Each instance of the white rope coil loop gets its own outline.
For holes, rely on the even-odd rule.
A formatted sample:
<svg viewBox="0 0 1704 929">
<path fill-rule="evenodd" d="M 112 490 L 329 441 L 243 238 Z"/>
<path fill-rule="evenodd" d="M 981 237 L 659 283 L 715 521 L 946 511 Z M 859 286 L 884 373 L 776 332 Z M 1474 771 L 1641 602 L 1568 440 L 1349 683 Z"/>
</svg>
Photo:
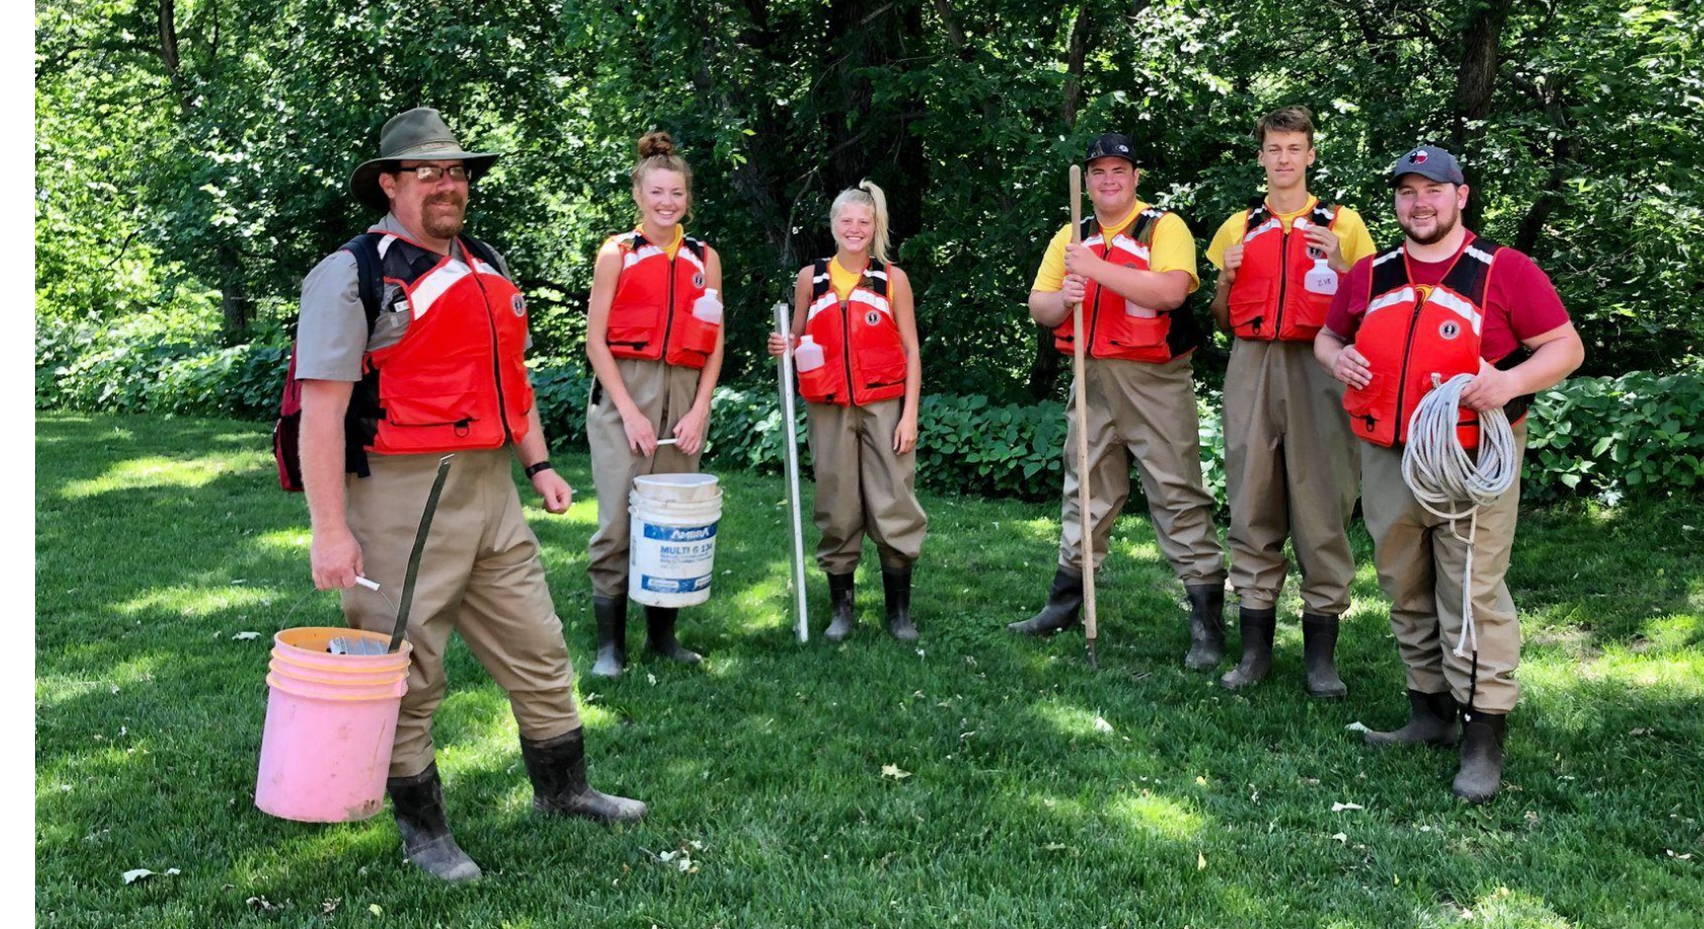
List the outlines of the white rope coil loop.
<svg viewBox="0 0 1704 929">
<path fill-rule="evenodd" d="M 1478 508 L 1490 505 L 1513 486 L 1518 477 L 1518 459 L 1513 432 L 1502 408 L 1479 413 L 1479 440 L 1477 461 L 1461 445 L 1456 435 L 1461 392 L 1474 380 L 1470 374 L 1459 374 L 1442 384 L 1434 373 L 1434 387 L 1417 406 L 1409 422 L 1402 464 L 1403 479 L 1421 505 L 1433 515 L 1449 520 L 1452 534 L 1468 545 L 1462 584 L 1463 632 L 1453 652 L 1460 658 L 1477 651 L 1477 634 L 1472 612 L 1473 558 Z M 1469 519 L 1469 533 L 1465 538 L 1455 529 L 1457 520 Z"/>
</svg>

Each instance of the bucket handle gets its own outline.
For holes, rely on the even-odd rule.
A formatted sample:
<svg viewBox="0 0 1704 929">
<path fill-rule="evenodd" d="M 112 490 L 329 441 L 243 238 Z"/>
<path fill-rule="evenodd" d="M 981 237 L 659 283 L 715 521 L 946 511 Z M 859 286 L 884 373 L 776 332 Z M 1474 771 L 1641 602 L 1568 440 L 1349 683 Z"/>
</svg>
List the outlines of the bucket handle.
<svg viewBox="0 0 1704 929">
<path fill-rule="evenodd" d="M 379 583 L 357 574 L 356 584 L 374 592 L 390 606 L 396 618 L 387 653 L 393 653 L 398 650 L 405 636 L 411 600 L 419 565 L 432 520 L 446 479 L 451 459 L 455 456 L 451 454 L 440 459 L 438 469 L 428 497 L 407 567 L 400 605 L 394 602 L 382 591 Z M 319 591 L 309 588 L 287 611 L 284 621 L 287 625 L 301 605 Z"/>
<path fill-rule="evenodd" d="M 440 459 L 436 475 L 428 496 L 407 565 L 404 583 L 388 652 L 394 652 L 398 650 L 405 636 L 418 570 L 433 519 L 454 454 L 449 454 Z"/>
</svg>

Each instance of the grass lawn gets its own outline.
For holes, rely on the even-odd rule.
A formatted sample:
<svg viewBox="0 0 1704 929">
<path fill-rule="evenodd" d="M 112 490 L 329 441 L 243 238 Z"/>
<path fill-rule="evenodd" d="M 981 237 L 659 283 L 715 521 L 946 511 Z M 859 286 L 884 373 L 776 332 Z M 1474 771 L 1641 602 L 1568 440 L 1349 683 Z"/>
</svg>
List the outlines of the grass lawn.
<svg viewBox="0 0 1704 929">
<path fill-rule="evenodd" d="M 881 583 L 870 551 L 858 581 L 862 626 L 845 645 L 821 641 L 827 586 L 812 566 L 813 643 L 797 644 L 787 615 L 788 537 L 782 480 L 728 473 L 713 600 L 682 615 L 682 639 L 708 657 L 694 670 L 644 660 L 636 607 L 630 672 L 616 683 L 579 681 L 595 785 L 650 802 L 648 820 L 625 829 L 535 818 L 506 699 L 458 642 L 449 655 L 451 690 L 435 729 L 453 828 L 489 878 L 448 889 L 404 864 L 390 815 L 329 828 L 274 820 L 252 806 L 271 633 L 287 626 L 339 623 L 334 594 L 309 595 L 305 504 L 277 489 L 265 431 L 254 423 L 44 414 L 37 419 L 36 914 L 42 926 L 717 926 L 1664 927 L 1704 925 L 1704 517 L 1697 505 L 1525 512 L 1509 575 L 1527 639 L 1503 796 L 1480 809 L 1451 797 L 1452 752 L 1367 750 L 1348 724 L 1385 728 L 1405 718 L 1403 679 L 1363 532 L 1355 537 L 1361 568 L 1339 655 L 1350 698 L 1320 703 L 1304 696 L 1293 579 L 1273 675 L 1245 696 L 1181 668 L 1188 637 L 1182 597 L 1141 513 L 1121 521 L 1101 584 L 1100 670 L 1087 669 L 1080 635 L 1022 641 L 1002 628 L 1038 608 L 1053 574 L 1058 506 L 925 495 L 932 526 L 914 597 L 923 640 L 904 646 L 880 632 Z M 596 519 L 586 456 L 555 455 L 582 494 L 565 517 L 529 505 L 576 664 L 588 668 L 594 647 L 584 549 Z M 656 856 L 681 849 L 693 863 L 687 871 Z M 127 886 L 120 875 L 137 867 L 159 874 Z"/>
</svg>

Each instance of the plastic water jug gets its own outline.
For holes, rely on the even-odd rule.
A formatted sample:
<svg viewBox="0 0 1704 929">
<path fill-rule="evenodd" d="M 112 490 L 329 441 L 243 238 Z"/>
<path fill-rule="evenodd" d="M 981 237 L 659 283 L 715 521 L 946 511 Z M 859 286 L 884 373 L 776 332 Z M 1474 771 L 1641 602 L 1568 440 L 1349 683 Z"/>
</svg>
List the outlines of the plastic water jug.
<svg viewBox="0 0 1704 929">
<path fill-rule="evenodd" d="M 801 337 L 794 353 L 795 364 L 798 371 L 802 373 L 812 371 L 822 367 L 825 362 L 825 357 L 823 348 L 815 342 L 814 337 L 808 334 Z"/>
<path fill-rule="evenodd" d="M 723 320 L 723 305 L 720 300 L 716 289 L 708 289 L 694 302 L 692 312 L 695 317 L 705 322 L 715 325 L 720 325 Z"/>
</svg>

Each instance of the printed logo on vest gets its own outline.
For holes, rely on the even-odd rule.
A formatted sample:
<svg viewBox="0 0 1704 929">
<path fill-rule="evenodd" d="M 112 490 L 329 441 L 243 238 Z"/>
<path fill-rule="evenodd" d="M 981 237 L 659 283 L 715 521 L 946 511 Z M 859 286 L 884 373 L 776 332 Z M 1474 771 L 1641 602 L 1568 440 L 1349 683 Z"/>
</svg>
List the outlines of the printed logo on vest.
<svg viewBox="0 0 1704 929">
<path fill-rule="evenodd" d="M 523 296 L 517 292 L 511 299 L 511 307 L 515 316 L 520 317 L 524 316 L 526 311 Z"/>
<path fill-rule="evenodd" d="M 702 289 L 705 284 L 705 280 L 703 272 L 695 273 L 692 281 L 694 288 Z"/>
<path fill-rule="evenodd" d="M 865 324 L 873 327 L 878 325 L 880 321 L 880 312 L 875 310 L 869 310 L 864 317 Z"/>
<path fill-rule="evenodd" d="M 1446 340 L 1452 340 L 1459 336 L 1461 329 L 1460 325 L 1454 321 L 1445 321 L 1440 326 L 1438 331 L 1440 336 Z"/>
</svg>

